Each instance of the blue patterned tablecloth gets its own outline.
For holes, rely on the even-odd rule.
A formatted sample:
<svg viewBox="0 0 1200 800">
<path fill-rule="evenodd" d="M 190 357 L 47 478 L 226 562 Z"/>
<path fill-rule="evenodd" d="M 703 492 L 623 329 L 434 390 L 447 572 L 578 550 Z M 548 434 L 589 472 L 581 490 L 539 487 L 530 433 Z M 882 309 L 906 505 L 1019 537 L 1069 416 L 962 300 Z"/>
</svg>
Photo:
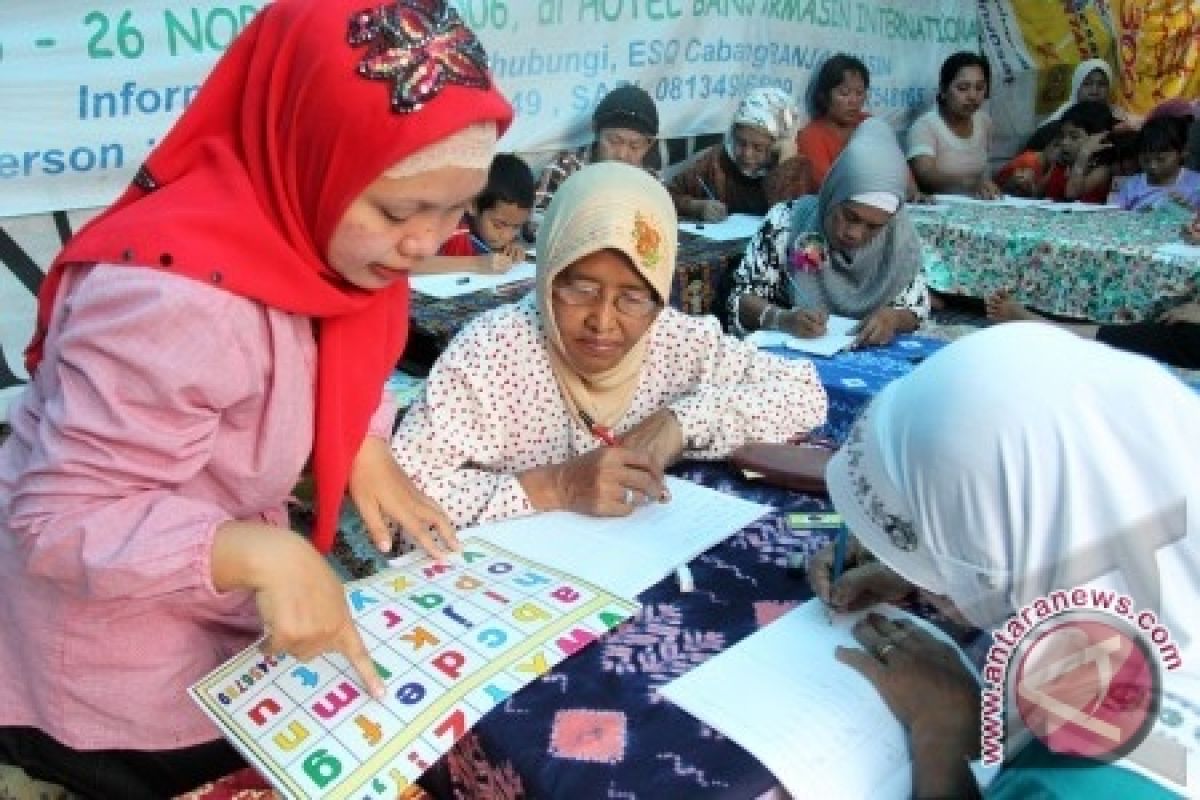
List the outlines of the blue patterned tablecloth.
<svg viewBox="0 0 1200 800">
<path fill-rule="evenodd" d="M 827 392 L 829 403 L 827 423 L 813 434 L 841 444 L 849 432 L 849 428 L 862 410 L 879 391 L 890 382 L 909 373 L 914 366 L 948 343 L 941 340 L 909 334 L 898 337 L 889 345 L 839 353 L 832 357 L 813 356 L 793 350 L 772 348 L 768 351 L 789 359 L 808 359 L 812 361 Z"/>
</svg>

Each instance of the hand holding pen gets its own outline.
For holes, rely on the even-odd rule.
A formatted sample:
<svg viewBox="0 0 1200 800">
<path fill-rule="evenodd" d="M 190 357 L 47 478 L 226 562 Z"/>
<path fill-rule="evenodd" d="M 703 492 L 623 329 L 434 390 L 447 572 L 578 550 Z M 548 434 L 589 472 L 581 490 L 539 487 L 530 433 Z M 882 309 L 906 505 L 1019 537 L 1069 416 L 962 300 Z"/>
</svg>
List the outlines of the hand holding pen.
<svg viewBox="0 0 1200 800">
<path fill-rule="evenodd" d="M 808 562 L 808 579 L 815 596 L 824 602 L 832 612 L 856 611 L 881 603 L 897 604 L 909 596 L 915 588 L 899 575 L 878 561 L 843 527 L 829 544 L 816 553 Z M 839 566 L 838 541 L 842 542 Z"/>
<path fill-rule="evenodd" d="M 596 439 L 605 445 L 573 458 L 554 467 L 558 498 L 557 507 L 595 516 L 626 516 L 648 500 L 662 498 L 665 492 L 662 472 L 647 455 L 623 445 L 610 429 L 594 423 L 588 415 L 584 424 Z"/>
<path fill-rule="evenodd" d="M 694 215 L 702 222 L 720 222 L 728 217 L 728 210 L 725 204 L 720 201 L 702 177 L 697 177 L 697 181 L 708 199 L 698 199 L 694 207 Z"/>
</svg>

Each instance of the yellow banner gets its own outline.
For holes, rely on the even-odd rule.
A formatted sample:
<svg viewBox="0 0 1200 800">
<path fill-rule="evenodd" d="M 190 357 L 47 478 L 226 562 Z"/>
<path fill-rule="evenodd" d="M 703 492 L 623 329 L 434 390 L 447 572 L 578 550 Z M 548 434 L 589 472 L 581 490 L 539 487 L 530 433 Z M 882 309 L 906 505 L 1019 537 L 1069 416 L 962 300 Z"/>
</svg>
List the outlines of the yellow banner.
<svg viewBox="0 0 1200 800">
<path fill-rule="evenodd" d="M 1119 104 L 1137 114 L 1145 114 L 1162 101 L 1173 98 L 1196 99 L 1200 94 L 1200 76 L 1197 72 L 1200 52 L 1200 0 L 1108 0 L 1112 4 L 1115 38 L 1117 43 L 1115 65 L 1118 76 Z"/>
<path fill-rule="evenodd" d="M 1196 99 L 1200 94 L 1200 0 L 1011 0 L 1012 11 L 1018 21 L 1027 51 L 1037 63 L 1038 78 L 1035 111 L 1040 114 L 1049 113 L 1068 98 L 1074 65 L 1091 58 L 1102 58 L 1112 65 L 1116 76 L 1113 103 L 1140 117 L 1164 100 L 1174 98 Z"/>
</svg>

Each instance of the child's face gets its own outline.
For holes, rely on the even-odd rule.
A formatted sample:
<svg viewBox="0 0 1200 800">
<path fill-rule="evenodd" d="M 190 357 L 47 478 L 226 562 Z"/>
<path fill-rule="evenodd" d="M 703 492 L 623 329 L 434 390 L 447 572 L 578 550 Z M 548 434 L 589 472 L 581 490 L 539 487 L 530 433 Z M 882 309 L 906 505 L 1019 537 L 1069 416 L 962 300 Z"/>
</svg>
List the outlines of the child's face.
<svg viewBox="0 0 1200 800">
<path fill-rule="evenodd" d="M 506 201 L 500 201 L 491 207 L 476 213 L 477 234 L 492 251 L 501 250 L 515 241 L 522 227 L 529 218 L 531 210 Z"/>
<path fill-rule="evenodd" d="M 1179 172 L 1183 159 L 1182 152 L 1175 150 L 1166 150 L 1164 151 L 1143 152 L 1139 153 L 1139 164 L 1146 175 L 1148 183 L 1152 185 L 1164 185 L 1173 183 Z"/>
<path fill-rule="evenodd" d="M 1058 139 L 1059 147 L 1059 164 L 1070 165 L 1074 163 L 1081 147 L 1088 135 L 1084 129 L 1070 123 L 1065 123 L 1061 126 Z"/>
<path fill-rule="evenodd" d="M 331 268 L 352 285 L 370 291 L 384 288 L 405 277 L 410 272 L 420 272 L 424 259 L 434 255 L 456 227 L 471 199 L 481 191 L 487 178 L 487 170 L 461 167 L 446 167 L 400 178 L 379 177 L 351 202 L 332 234 L 326 249 L 326 259 Z"/>
</svg>

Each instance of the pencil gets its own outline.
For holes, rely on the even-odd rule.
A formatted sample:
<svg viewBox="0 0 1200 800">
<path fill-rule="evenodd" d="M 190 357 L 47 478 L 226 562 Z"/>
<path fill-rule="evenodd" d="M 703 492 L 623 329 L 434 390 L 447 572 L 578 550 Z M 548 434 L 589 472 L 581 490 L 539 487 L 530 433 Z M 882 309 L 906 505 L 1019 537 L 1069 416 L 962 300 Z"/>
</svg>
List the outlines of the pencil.
<svg viewBox="0 0 1200 800">
<path fill-rule="evenodd" d="M 833 588 L 842 575 L 844 570 L 847 545 L 848 531 L 844 524 L 839 529 L 835 537 L 834 544 L 834 558 L 831 572 L 830 591 L 832 596 Z M 832 610 L 828 613 L 830 624 L 832 624 Z"/>
<path fill-rule="evenodd" d="M 711 200 L 716 201 L 717 199 L 714 193 L 703 179 L 698 176 L 697 180 L 703 190 L 710 201 Z"/>
</svg>

